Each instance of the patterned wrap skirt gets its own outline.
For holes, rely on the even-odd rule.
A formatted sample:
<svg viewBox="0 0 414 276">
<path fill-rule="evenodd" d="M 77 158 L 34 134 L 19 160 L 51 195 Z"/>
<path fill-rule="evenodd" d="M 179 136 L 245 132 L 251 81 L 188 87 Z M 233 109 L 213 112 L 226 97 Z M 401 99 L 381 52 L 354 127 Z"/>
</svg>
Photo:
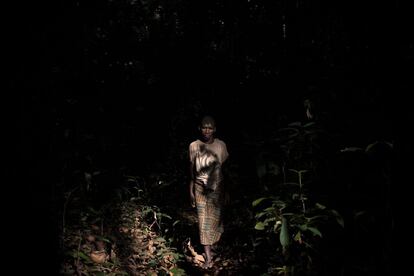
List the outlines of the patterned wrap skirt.
<svg viewBox="0 0 414 276">
<path fill-rule="evenodd" d="M 206 189 L 201 185 L 195 183 L 195 196 L 198 219 L 200 242 L 203 245 L 212 245 L 219 241 L 220 237 L 224 230 L 223 228 L 222 215 L 223 199 L 223 195 L 221 185 L 218 185 L 217 189 L 213 190 Z"/>
</svg>

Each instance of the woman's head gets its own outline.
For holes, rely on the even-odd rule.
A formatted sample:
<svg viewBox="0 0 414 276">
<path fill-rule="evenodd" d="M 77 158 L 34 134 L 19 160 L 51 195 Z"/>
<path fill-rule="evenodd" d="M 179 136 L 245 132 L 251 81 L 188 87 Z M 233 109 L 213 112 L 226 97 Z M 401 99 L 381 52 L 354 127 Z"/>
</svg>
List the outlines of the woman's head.
<svg viewBox="0 0 414 276">
<path fill-rule="evenodd" d="M 216 124 L 214 118 L 210 116 L 204 116 L 201 121 L 199 128 L 200 132 L 201 132 L 202 140 L 207 143 L 212 142 L 213 142 L 214 138 L 214 134 L 216 130 Z"/>
</svg>

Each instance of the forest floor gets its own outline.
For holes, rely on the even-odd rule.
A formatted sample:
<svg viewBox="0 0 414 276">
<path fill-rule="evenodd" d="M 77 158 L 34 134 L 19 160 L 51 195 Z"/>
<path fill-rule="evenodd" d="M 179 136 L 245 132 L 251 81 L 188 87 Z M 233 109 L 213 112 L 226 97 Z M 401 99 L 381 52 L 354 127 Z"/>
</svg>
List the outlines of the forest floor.
<svg viewBox="0 0 414 276">
<path fill-rule="evenodd" d="M 85 204 L 80 197 L 73 196 L 65 212 L 66 224 L 63 229 L 62 240 L 63 259 L 61 275 L 243 275 L 251 275 L 258 274 L 263 268 L 256 262 L 257 252 L 257 238 L 254 234 L 254 216 L 249 209 L 250 200 L 234 200 L 227 205 L 224 213 L 225 231 L 220 240 L 214 248 L 213 267 L 208 269 L 202 269 L 204 261 L 203 250 L 198 241 L 198 231 L 196 210 L 190 207 L 186 196 L 181 195 L 181 190 L 171 187 L 160 188 L 150 202 L 142 195 L 135 197 L 127 196 L 123 200 L 115 199 L 103 205 Z"/>
<path fill-rule="evenodd" d="M 352 225 L 354 214 L 349 206 L 350 198 L 335 198 L 338 202 L 337 206 L 344 206 L 343 213 L 347 228 L 344 230 L 335 224 L 320 224 L 323 234 L 308 236 L 307 241 L 314 242 L 310 247 L 301 239 L 307 236 L 298 236 L 296 227 L 289 235 L 292 245 L 290 252 L 287 256 L 283 250 L 278 232 L 256 228 L 258 210 L 251 205 L 256 199 L 273 193 L 259 188 L 255 179 L 247 177 L 234 179 L 240 186 L 233 187 L 230 199 L 224 209 L 224 233 L 214 249 L 213 267 L 209 269 L 202 268 L 204 262 L 203 249 L 199 243 L 196 210 L 190 206 L 188 190 L 184 177 L 154 173 L 152 177 L 147 178 L 128 176 L 112 191 L 92 191 L 88 194 L 79 189 L 66 194 L 62 216 L 62 224 L 60 237 L 61 275 L 131 275 L 135 276 L 154 275 L 302 275 L 310 276 L 324 275 L 377 275 L 381 269 L 387 269 L 387 256 L 381 256 L 377 239 L 368 231 L 356 224 Z M 366 214 L 367 221 L 373 217 Z"/>
</svg>

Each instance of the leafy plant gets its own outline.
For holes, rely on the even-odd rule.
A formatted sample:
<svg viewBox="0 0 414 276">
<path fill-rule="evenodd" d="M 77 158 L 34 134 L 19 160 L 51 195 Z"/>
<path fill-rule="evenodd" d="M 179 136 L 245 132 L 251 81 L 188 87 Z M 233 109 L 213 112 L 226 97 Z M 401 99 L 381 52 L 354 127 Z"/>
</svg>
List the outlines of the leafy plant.
<svg viewBox="0 0 414 276">
<path fill-rule="evenodd" d="M 323 225 L 333 220 L 343 227 L 344 221 L 338 212 L 310 199 L 308 195 L 307 184 L 315 180 L 315 170 L 319 161 L 319 154 L 324 151 L 318 143 L 320 134 L 327 134 L 313 123 L 303 125 L 299 122 L 295 122 L 286 127 L 277 131 L 273 141 L 278 144 L 279 159 L 271 161 L 281 168 L 282 176 L 279 181 L 266 183 L 267 186 L 272 187 L 270 191 L 271 195 L 258 198 L 252 202 L 252 207 L 256 209 L 255 217 L 256 221 L 255 229 L 267 233 L 267 238 L 275 240 L 277 236 L 282 257 L 278 264 L 273 263 L 269 269 L 279 275 L 293 275 L 297 273 L 309 271 L 312 267 L 314 253 L 320 240 L 323 236 Z M 289 167 L 294 167 L 302 169 L 289 169 Z"/>
<path fill-rule="evenodd" d="M 280 246 L 287 262 L 290 258 L 294 258 L 305 255 L 307 258 L 301 260 L 307 260 L 304 266 L 309 267 L 312 262 L 312 252 L 317 244 L 319 239 L 323 237 L 321 229 L 322 225 L 332 219 L 336 220 L 339 225 L 344 226 L 344 222 L 342 218 L 336 210 L 330 209 L 319 203 L 307 204 L 308 199 L 302 191 L 300 181 L 297 183 L 284 183 L 283 186 L 295 186 L 298 191 L 291 193 L 283 193 L 278 196 L 262 197 L 252 202 L 252 206 L 258 209 L 255 216 L 257 222 L 254 229 L 265 231 L 271 235 L 275 234 L 278 235 Z M 301 176 L 299 170 L 297 175 Z M 297 256 L 292 256 L 294 252 Z"/>
</svg>

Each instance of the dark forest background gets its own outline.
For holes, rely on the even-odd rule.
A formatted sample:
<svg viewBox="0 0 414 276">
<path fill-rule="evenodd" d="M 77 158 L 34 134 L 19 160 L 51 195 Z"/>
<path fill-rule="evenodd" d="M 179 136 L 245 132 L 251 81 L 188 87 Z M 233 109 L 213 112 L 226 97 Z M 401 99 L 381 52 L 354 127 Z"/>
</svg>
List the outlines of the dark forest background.
<svg viewBox="0 0 414 276">
<path fill-rule="evenodd" d="M 322 176 L 313 192 L 320 192 L 337 208 L 345 213 L 359 204 L 362 208 L 390 204 L 392 210 L 385 219 L 392 224 L 386 233 L 376 234 L 376 226 L 369 230 L 373 241 L 386 240 L 388 250 L 386 272 L 390 272 L 400 258 L 395 247 L 405 241 L 397 230 L 399 223 L 397 216 L 405 214 L 408 197 L 401 175 L 407 174 L 402 157 L 411 151 L 412 104 L 408 99 L 412 91 L 413 32 L 411 25 L 411 12 L 406 2 L 274 0 L 213 1 L 159 0 L 107 0 L 103 1 L 63 1 L 32 3 L 17 8 L 11 21 L 11 77 L 6 81 L 13 94 L 18 95 L 16 130 L 18 137 L 15 150 L 21 161 L 12 172 L 20 184 L 11 189 L 22 211 L 13 212 L 9 223 L 24 232 L 16 241 L 16 254 L 10 254 L 17 264 L 35 260 L 33 266 L 20 266 L 16 270 L 54 271 L 61 260 L 60 221 L 65 194 L 78 181 L 72 172 L 98 170 L 104 173 L 102 183 L 102 202 L 118 186 L 123 175 L 132 174 L 150 178 L 156 175 L 177 173 L 178 191 L 186 191 L 186 151 L 189 143 L 197 137 L 197 122 L 203 114 L 213 114 L 219 126 L 217 136 L 226 142 L 241 179 L 239 184 L 249 186 L 245 191 L 265 191 L 256 180 L 256 164 L 250 162 L 255 149 L 263 150 L 278 130 L 294 122 L 316 122 L 330 134 L 330 140 L 321 146 L 329 153 L 337 153 L 346 148 L 363 148 L 377 141 L 393 144 L 392 153 L 387 160 L 390 170 L 386 200 L 375 198 L 380 184 L 381 167 L 369 168 L 372 177 L 367 177 L 361 157 L 350 156 L 337 162 L 334 168 L 325 163 L 319 167 Z M 313 119 L 306 117 L 306 102 L 312 102 Z M 187 193 L 178 193 L 177 201 L 187 201 Z M 31 252 L 27 258 L 17 257 L 28 247 Z M 356 247 L 339 256 L 351 256 Z M 340 191 L 347 191 L 348 198 Z"/>
</svg>

